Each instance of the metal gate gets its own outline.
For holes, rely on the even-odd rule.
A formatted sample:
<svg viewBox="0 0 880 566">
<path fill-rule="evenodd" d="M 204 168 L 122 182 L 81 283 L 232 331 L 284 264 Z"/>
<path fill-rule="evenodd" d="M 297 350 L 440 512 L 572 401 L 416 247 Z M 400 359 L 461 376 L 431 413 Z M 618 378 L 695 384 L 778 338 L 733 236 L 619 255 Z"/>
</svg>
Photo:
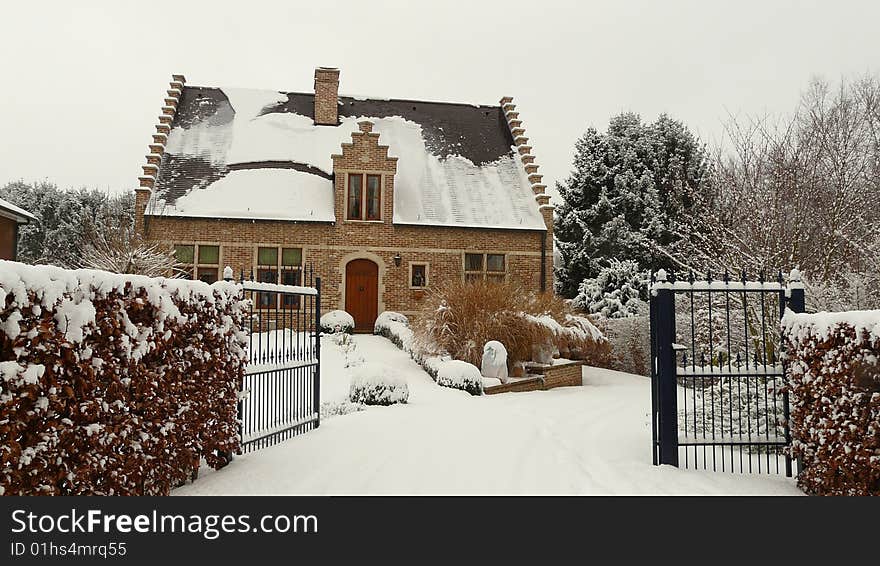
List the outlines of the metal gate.
<svg viewBox="0 0 880 566">
<path fill-rule="evenodd" d="M 799 312 L 804 312 L 804 293 L 798 272 L 794 269 L 787 286 L 780 271 L 775 281 L 767 281 L 762 273 L 757 280 L 748 280 L 744 271 L 738 281 L 725 273 L 720 280 L 695 280 L 692 273 L 684 280 L 676 280 L 675 274 L 660 270 L 652 279 L 650 306 L 652 374 L 653 463 L 734 472 L 792 474 L 790 454 L 789 401 L 784 381 L 784 360 L 779 321 L 786 308 Z"/>
<path fill-rule="evenodd" d="M 274 444 L 318 427 L 320 423 L 320 341 L 319 336 L 321 309 L 320 298 L 321 278 L 315 278 L 312 269 L 295 268 L 295 276 L 281 278 L 279 274 L 263 274 L 259 277 L 262 282 L 242 278 L 245 296 L 250 305 L 245 330 L 248 335 L 248 359 L 238 406 L 238 413 L 242 452 L 248 452 Z M 274 280 L 303 281 L 305 286 L 280 284 L 268 282 Z"/>
</svg>

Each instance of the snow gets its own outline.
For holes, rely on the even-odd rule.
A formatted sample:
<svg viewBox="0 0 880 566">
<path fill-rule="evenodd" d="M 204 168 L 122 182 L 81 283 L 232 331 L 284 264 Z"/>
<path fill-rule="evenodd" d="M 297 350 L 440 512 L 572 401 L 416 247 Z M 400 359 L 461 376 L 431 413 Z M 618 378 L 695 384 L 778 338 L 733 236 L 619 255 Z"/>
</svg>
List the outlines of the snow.
<svg viewBox="0 0 880 566">
<path fill-rule="evenodd" d="M 835 312 L 821 312 L 813 314 L 797 313 L 787 309 L 781 323 L 785 333 L 794 335 L 799 341 L 808 336 L 822 341 L 831 337 L 835 328 L 841 325 L 847 325 L 853 327 L 856 332 L 856 340 L 860 342 L 865 331 L 872 339 L 880 339 L 880 310 L 870 310 Z"/>
<path fill-rule="evenodd" d="M 245 290 L 256 291 L 269 291 L 285 293 L 292 293 L 304 295 L 317 295 L 317 291 L 316 288 L 311 287 L 288 285 L 250 281 L 243 281 L 242 284 Z"/>
<path fill-rule="evenodd" d="M 26 219 L 36 220 L 35 216 L 29 212 L 3 199 L 0 199 L 0 209 L 8 211 L 17 216 L 23 217 Z"/>
<path fill-rule="evenodd" d="M 320 325 L 322 329 L 330 329 L 335 332 L 342 332 L 349 331 L 354 328 L 355 322 L 352 316 L 344 310 L 333 310 L 322 315 L 320 319 Z"/>
<path fill-rule="evenodd" d="M 173 301 L 174 296 L 195 306 L 202 304 L 215 304 L 217 291 L 223 301 L 234 300 L 240 293 L 240 285 L 222 281 L 209 285 L 203 282 L 180 279 L 153 278 L 137 275 L 122 275 L 90 269 L 68 270 L 46 265 L 31 266 L 15 262 L 0 260 L 0 304 L 6 304 L 8 312 L 0 322 L 0 327 L 6 335 L 15 336 L 21 331 L 18 322 L 22 319 L 21 308 L 55 310 L 54 320 L 58 328 L 72 344 L 80 344 L 94 326 L 96 314 L 94 301 L 104 298 L 111 290 L 127 296 L 142 289 L 146 292 L 146 300 L 157 309 L 156 329 L 161 332 L 166 318 L 185 319 Z M 130 321 L 125 310 L 121 310 L 118 315 L 125 331 L 119 344 L 131 358 L 136 360 L 143 356 L 154 337 L 152 327 L 141 331 Z M 33 293 L 35 301 L 32 303 L 29 293 Z M 94 360 L 92 364 L 101 364 L 100 360 Z"/>
<path fill-rule="evenodd" d="M 507 350 L 501 342 L 493 340 L 487 342 L 484 346 L 481 364 L 481 373 L 484 378 L 495 378 L 502 382 L 506 382 L 508 377 L 507 366 Z"/>
<path fill-rule="evenodd" d="M 541 391 L 474 397 L 462 391 L 439 387 L 409 356 L 381 336 L 359 335 L 352 337 L 362 355 L 394 367 L 410 388 L 408 404 L 368 408 L 322 420 L 320 428 L 267 449 L 235 458 L 229 466 L 217 472 L 202 469 L 198 480 L 175 490 L 174 495 L 229 494 L 730 494 L 799 495 L 794 480 L 775 475 L 734 474 L 651 465 L 650 379 L 598 368 L 584 368 L 584 387 L 570 387 Z M 327 336 L 322 344 L 322 397 L 344 402 L 350 378 L 343 368 L 344 354 Z"/>
<path fill-rule="evenodd" d="M 253 219 L 335 222 L 333 182 L 326 178 L 290 169 L 258 169 L 235 170 L 204 188 L 192 190 L 177 199 L 174 205 L 161 204 L 162 215 L 170 216 L 207 217 L 233 217 Z"/>
<path fill-rule="evenodd" d="M 547 228 L 535 204 L 526 172 L 515 158 L 515 148 L 495 162 L 478 165 L 461 156 L 440 157 L 432 154 L 426 146 L 421 125 L 398 116 L 380 117 L 341 117 L 339 126 L 317 126 L 310 117 L 289 112 L 260 113 L 266 108 L 287 100 L 287 96 L 279 92 L 223 88 L 232 108 L 219 108 L 217 117 L 200 122 L 189 128 L 175 127 L 168 137 L 167 152 L 205 159 L 215 165 L 241 164 L 262 161 L 292 161 L 313 166 L 332 174 L 332 155 L 342 153 L 342 144 L 352 143 L 351 134 L 359 131 L 358 122 L 370 120 L 382 146 L 389 146 L 389 157 L 399 157 L 395 179 L 393 223 L 404 224 L 542 230 Z M 305 173 L 284 183 L 277 178 L 271 188 L 260 189 L 260 182 L 273 182 L 258 176 L 230 184 L 221 180 L 204 189 L 196 189 L 178 199 L 176 207 L 158 208 L 161 214 L 175 215 L 189 196 L 195 193 L 209 195 L 195 202 L 184 203 L 189 215 L 255 218 L 253 209 L 238 210 L 246 203 L 279 195 L 285 198 L 293 183 L 309 184 Z M 317 180 L 289 203 L 299 205 L 307 201 L 313 213 L 296 212 L 292 220 L 320 220 L 332 216 L 324 208 L 328 201 L 332 206 L 332 187 L 330 181 L 322 179 L 330 188 L 326 195 L 316 188 Z M 258 216 L 272 219 L 285 218 L 286 206 L 274 200 L 273 214 Z M 213 197 L 220 187 L 227 190 L 220 197 Z M 227 116 L 234 109 L 231 121 L 224 121 Z M 258 191 L 262 196 L 252 195 L 252 190 Z"/>
<path fill-rule="evenodd" d="M 351 380 L 349 400 L 354 403 L 363 403 L 369 405 L 388 405 L 408 402 L 409 392 L 406 380 L 402 378 L 394 367 L 380 362 L 367 362 L 356 366 L 351 373 Z"/>
</svg>

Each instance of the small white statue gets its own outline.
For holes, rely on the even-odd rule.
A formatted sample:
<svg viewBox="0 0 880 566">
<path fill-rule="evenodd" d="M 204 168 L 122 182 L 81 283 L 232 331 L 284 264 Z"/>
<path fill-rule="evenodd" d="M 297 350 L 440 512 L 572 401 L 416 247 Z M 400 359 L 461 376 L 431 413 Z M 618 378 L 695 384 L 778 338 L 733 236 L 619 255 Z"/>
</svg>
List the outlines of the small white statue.
<svg viewBox="0 0 880 566">
<path fill-rule="evenodd" d="M 507 351 L 503 344 L 493 340 L 485 343 L 481 366 L 481 373 L 483 377 L 498 378 L 503 383 L 507 383 L 508 379 L 507 358 Z"/>
</svg>

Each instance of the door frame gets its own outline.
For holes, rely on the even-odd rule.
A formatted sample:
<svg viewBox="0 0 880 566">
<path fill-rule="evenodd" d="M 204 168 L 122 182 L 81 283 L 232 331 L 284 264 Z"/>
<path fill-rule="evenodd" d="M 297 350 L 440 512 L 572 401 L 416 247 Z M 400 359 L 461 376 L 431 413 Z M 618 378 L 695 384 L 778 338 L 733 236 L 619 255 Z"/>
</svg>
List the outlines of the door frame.
<svg viewBox="0 0 880 566">
<path fill-rule="evenodd" d="M 346 270 L 348 263 L 354 260 L 361 259 L 369 260 L 375 263 L 378 267 L 377 296 L 378 303 L 377 308 L 377 316 L 386 310 L 385 305 L 385 287 L 386 265 L 383 259 L 377 254 L 367 251 L 356 251 L 343 255 L 338 266 L 340 276 L 339 293 L 340 301 L 338 307 L 339 310 L 345 310 L 346 302 L 346 297 L 347 277 Z"/>
</svg>

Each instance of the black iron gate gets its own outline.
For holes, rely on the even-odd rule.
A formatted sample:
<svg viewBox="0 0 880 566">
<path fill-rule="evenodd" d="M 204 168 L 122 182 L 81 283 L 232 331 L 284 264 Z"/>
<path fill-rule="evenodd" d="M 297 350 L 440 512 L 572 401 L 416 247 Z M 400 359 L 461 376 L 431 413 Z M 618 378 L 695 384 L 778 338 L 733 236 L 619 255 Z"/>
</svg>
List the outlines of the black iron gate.
<svg viewBox="0 0 880 566">
<path fill-rule="evenodd" d="M 312 270 L 296 268 L 296 276 L 282 279 L 276 271 L 274 280 L 260 275 L 261 281 L 255 281 L 252 273 L 249 281 L 242 278 L 245 296 L 250 305 L 245 330 L 248 334 L 248 360 L 238 406 L 238 413 L 242 452 L 248 452 L 265 447 L 318 427 L 320 423 L 320 341 L 319 336 L 321 309 L 320 296 L 321 278 L 315 278 Z M 305 286 L 271 283 L 272 280 L 302 281 Z"/>
<path fill-rule="evenodd" d="M 788 426 L 789 402 L 784 386 L 784 360 L 779 321 L 787 307 L 798 313 L 804 311 L 804 293 L 798 272 L 793 270 L 787 285 L 780 272 L 776 280 L 766 280 L 763 274 L 756 280 L 748 280 L 744 271 L 739 279 L 732 279 L 726 272 L 720 280 L 695 280 L 692 273 L 683 281 L 661 270 L 652 278 L 650 310 L 652 371 L 653 463 L 725 471 L 792 474 L 791 461 L 787 448 L 791 442 Z"/>
</svg>

